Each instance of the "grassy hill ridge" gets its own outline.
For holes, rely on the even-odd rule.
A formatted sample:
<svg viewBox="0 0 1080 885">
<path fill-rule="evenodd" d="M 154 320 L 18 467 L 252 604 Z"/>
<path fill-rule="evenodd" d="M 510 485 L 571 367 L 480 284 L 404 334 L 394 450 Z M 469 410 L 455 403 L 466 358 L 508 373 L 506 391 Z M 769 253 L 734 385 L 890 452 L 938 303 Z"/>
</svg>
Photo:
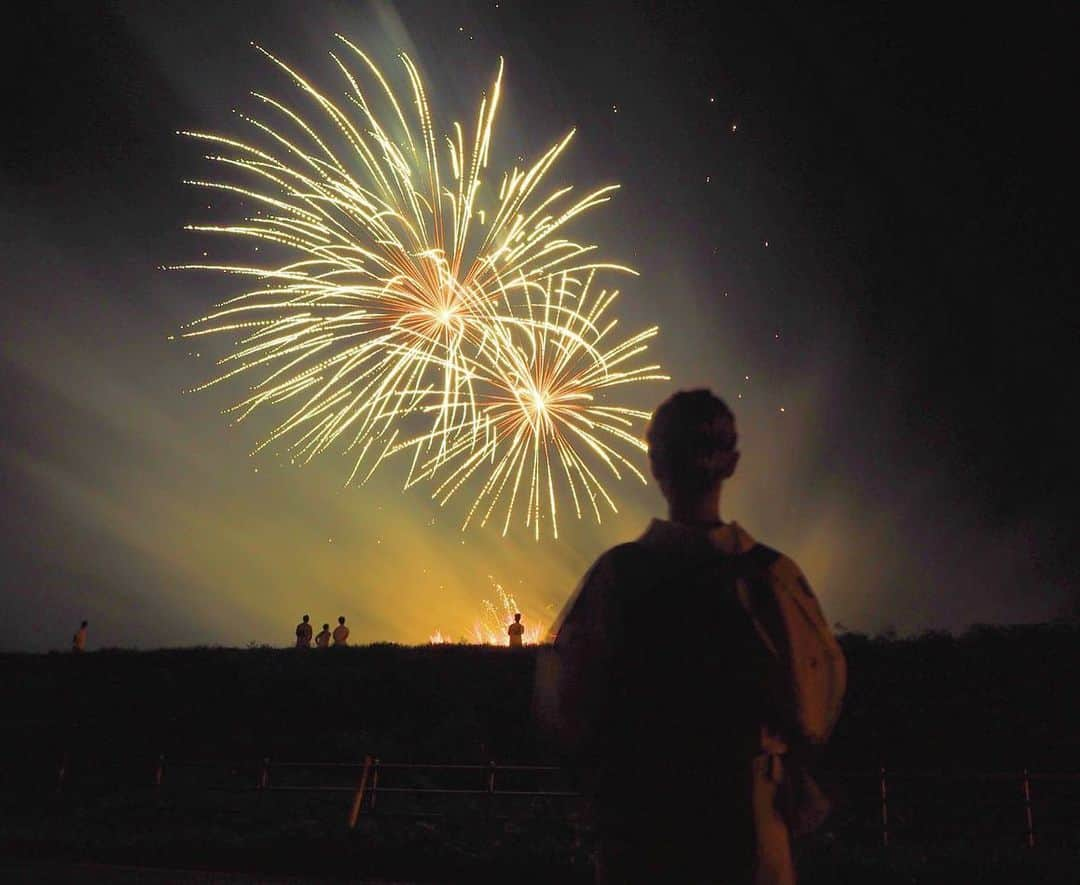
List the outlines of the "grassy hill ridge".
<svg viewBox="0 0 1080 885">
<path fill-rule="evenodd" d="M 322 652 L 264 648 L 201 648 L 149 651 L 102 650 L 77 657 L 68 654 L 0 655 L 0 701 L 6 714 L 0 738 L 12 748 L 22 744 L 38 753 L 60 753 L 72 743 L 84 750 L 205 757 L 355 759 L 368 752 L 394 759 L 534 761 L 551 758 L 551 751 L 530 723 L 530 708 L 535 648 L 516 653 L 501 648 L 451 645 L 413 647 L 377 644 Z M 1076 674 L 1080 672 L 1080 627 L 1066 623 L 976 628 L 961 637 L 932 633 L 916 638 L 868 637 L 851 633 L 840 638 L 849 661 L 850 685 L 842 719 L 830 747 L 828 764 L 835 767 L 985 767 L 1074 768 L 1080 743 L 1075 702 Z"/>
</svg>

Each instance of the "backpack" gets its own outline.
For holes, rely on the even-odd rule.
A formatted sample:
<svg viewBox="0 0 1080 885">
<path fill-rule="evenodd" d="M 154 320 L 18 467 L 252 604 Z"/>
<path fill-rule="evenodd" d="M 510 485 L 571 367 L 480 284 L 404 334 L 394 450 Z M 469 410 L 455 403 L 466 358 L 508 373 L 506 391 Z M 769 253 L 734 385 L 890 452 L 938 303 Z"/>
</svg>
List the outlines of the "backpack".
<svg viewBox="0 0 1080 885">
<path fill-rule="evenodd" d="M 632 543 L 615 553 L 622 561 L 615 567 L 628 578 L 622 586 L 631 592 L 618 593 L 611 615 L 613 655 L 612 671 L 620 677 L 613 689 L 613 726 L 641 732 L 640 741 L 654 747 L 670 741 L 670 731 L 681 726 L 686 732 L 683 749 L 710 753 L 723 744 L 727 752 L 746 757 L 757 754 L 762 721 L 780 727 L 783 708 L 782 673 L 738 596 L 739 581 L 755 584 L 766 580 L 767 570 L 780 554 L 760 544 L 743 554 L 725 555 L 711 551 L 708 556 L 690 558 L 665 575 L 652 550 Z"/>
</svg>

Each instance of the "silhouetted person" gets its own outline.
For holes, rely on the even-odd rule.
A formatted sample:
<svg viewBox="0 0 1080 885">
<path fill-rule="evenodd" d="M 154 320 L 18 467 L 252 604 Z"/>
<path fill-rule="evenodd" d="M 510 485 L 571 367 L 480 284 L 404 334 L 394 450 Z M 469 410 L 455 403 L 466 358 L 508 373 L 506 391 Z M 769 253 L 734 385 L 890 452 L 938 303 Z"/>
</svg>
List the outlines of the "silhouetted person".
<svg viewBox="0 0 1080 885">
<path fill-rule="evenodd" d="M 310 648 L 313 634 L 313 630 L 309 622 L 309 615 L 304 614 L 301 623 L 297 625 L 295 633 L 296 635 L 296 647 L 304 649 Z"/>
<path fill-rule="evenodd" d="M 332 637 L 328 623 L 324 623 L 321 631 L 315 638 L 316 647 L 322 649 L 328 648 Z"/>
<path fill-rule="evenodd" d="M 554 645 L 537 663 L 537 710 L 559 738 L 588 795 L 599 840 L 598 880 L 607 883 L 794 883 L 790 833 L 813 828 L 828 808 L 807 771 L 806 758 L 827 739 L 838 715 L 846 678 L 844 659 L 805 577 L 791 559 L 758 543 L 738 524 L 720 519 L 720 491 L 739 463 L 734 416 L 723 402 L 704 389 L 675 394 L 655 411 L 647 432 L 651 470 L 668 502 L 669 520 L 654 519 L 641 539 L 606 551 L 590 569 L 556 625 Z M 699 641 L 702 623 L 709 626 L 708 642 Z"/>
<path fill-rule="evenodd" d="M 335 647 L 340 646 L 347 646 L 350 632 L 348 627 L 345 624 L 345 616 L 339 616 L 338 621 L 338 625 L 333 632 L 333 642 Z"/>
<path fill-rule="evenodd" d="M 522 616 L 519 612 L 514 615 L 514 622 L 508 626 L 509 644 L 509 648 L 523 648 L 523 640 L 524 628 L 520 621 Z"/>
<path fill-rule="evenodd" d="M 73 636 L 72 643 L 72 653 L 80 653 L 84 651 L 86 646 L 88 625 L 88 621 L 85 620 L 81 622 L 81 626 Z"/>
</svg>

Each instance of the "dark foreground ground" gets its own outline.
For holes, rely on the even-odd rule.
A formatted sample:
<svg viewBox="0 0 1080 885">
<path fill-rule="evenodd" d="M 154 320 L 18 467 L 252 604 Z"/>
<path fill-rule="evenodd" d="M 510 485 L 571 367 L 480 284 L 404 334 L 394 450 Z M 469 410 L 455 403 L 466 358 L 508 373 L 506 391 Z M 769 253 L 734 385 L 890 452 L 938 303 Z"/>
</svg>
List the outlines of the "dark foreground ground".
<svg viewBox="0 0 1080 885">
<path fill-rule="evenodd" d="M 333 880 L 404 882 L 484 881 L 588 882 L 590 838 L 575 797 L 529 794 L 572 792 L 573 784 L 560 772 L 498 771 L 491 795 L 488 765 L 555 761 L 529 718 L 533 653 L 471 647 L 401 647 L 382 645 L 309 655 L 274 649 L 205 649 L 0 657 L 0 878 L 4 881 L 275 882 Z M 845 636 L 853 676 L 846 712 L 823 766 L 838 808 L 824 828 L 799 847 L 803 883 L 1080 882 L 1080 792 L 1075 673 L 1080 672 L 1080 630 L 1067 624 L 976 630 L 961 638 L 937 635 L 905 640 Z M 376 808 L 366 804 L 355 831 L 345 825 L 363 760 L 367 754 L 389 761 L 476 763 L 474 769 L 381 770 Z M 457 793 L 390 793 L 391 786 L 465 790 Z M 886 769 L 888 828 L 882 826 L 881 767 Z M 1023 770 L 1032 798 L 1025 804 Z M 664 752 L 678 752 L 678 735 Z"/>
</svg>

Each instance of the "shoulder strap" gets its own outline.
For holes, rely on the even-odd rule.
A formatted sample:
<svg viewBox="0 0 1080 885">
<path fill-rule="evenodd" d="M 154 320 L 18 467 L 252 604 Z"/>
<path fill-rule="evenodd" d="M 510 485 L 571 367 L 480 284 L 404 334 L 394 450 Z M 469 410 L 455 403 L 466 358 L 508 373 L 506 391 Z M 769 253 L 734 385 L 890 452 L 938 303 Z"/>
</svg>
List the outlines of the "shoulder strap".
<svg viewBox="0 0 1080 885">
<path fill-rule="evenodd" d="M 745 553 L 740 555 L 742 568 L 740 570 L 741 577 L 766 572 L 782 555 L 774 549 L 756 542 L 753 547 Z"/>
</svg>

